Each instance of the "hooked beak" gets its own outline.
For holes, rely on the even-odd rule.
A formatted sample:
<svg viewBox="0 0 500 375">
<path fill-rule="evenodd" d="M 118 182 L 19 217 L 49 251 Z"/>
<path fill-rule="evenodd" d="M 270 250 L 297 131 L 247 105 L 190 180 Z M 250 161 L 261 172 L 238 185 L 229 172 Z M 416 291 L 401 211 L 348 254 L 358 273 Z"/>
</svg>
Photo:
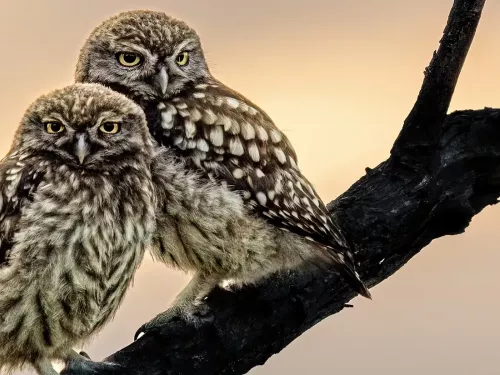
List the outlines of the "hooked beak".
<svg viewBox="0 0 500 375">
<path fill-rule="evenodd" d="M 90 152 L 90 148 L 87 140 L 87 136 L 88 135 L 79 133 L 80 134 L 76 134 L 76 137 L 74 145 L 74 154 L 77 158 L 80 164 L 83 164 L 86 158 L 89 154 Z"/>
<path fill-rule="evenodd" d="M 155 77 L 155 81 L 160 90 L 161 94 L 164 95 L 166 94 L 168 83 L 169 78 L 165 67 L 162 67 Z"/>
</svg>

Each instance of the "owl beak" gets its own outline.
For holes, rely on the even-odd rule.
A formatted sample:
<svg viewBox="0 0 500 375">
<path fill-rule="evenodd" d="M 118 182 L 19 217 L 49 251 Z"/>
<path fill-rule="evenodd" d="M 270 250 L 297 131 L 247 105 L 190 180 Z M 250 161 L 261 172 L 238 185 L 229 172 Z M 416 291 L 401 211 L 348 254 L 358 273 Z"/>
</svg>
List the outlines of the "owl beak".
<svg viewBox="0 0 500 375">
<path fill-rule="evenodd" d="M 78 160 L 80 164 L 83 164 L 86 158 L 89 154 L 90 152 L 90 148 L 88 143 L 86 134 L 76 134 L 76 137 L 74 145 L 74 153 Z"/>
<path fill-rule="evenodd" d="M 162 95 L 165 95 L 167 90 L 169 78 L 165 67 L 162 67 L 155 77 L 155 80 L 159 88 Z"/>
</svg>

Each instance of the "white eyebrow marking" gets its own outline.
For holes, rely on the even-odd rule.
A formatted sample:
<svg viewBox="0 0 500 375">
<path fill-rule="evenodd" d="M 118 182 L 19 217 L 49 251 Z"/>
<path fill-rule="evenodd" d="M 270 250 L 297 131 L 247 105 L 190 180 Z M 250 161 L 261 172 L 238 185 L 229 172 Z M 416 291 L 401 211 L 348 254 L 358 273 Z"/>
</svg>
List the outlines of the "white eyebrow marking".
<svg viewBox="0 0 500 375">
<path fill-rule="evenodd" d="M 114 49 L 116 53 L 121 52 L 133 52 L 141 54 L 141 55 L 151 63 L 156 63 L 157 57 L 157 56 L 153 54 L 148 50 L 138 45 L 124 41 L 119 41 L 121 42 L 117 43 L 116 48 L 112 48 Z"/>
<path fill-rule="evenodd" d="M 122 121 L 121 117 L 114 112 L 112 111 L 107 111 L 101 113 L 98 118 L 94 125 L 91 128 L 96 127 L 103 123 L 104 121 L 115 122 L 120 122 Z"/>
<path fill-rule="evenodd" d="M 46 122 L 57 121 L 63 123 L 64 125 L 68 125 L 67 123 L 60 114 L 56 113 L 52 113 L 47 117 L 42 118 L 42 122 L 44 123 Z"/>
<path fill-rule="evenodd" d="M 171 56 L 175 56 L 188 46 L 189 44 L 194 43 L 195 43 L 195 40 L 193 39 L 189 39 L 184 41 L 179 45 L 177 46 L 175 50 L 173 55 Z"/>
</svg>

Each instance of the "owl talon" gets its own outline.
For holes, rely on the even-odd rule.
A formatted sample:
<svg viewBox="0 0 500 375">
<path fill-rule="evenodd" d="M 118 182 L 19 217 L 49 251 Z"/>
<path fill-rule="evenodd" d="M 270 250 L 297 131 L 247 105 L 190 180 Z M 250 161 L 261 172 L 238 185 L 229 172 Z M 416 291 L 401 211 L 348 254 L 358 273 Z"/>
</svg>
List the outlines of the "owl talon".
<svg viewBox="0 0 500 375">
<path fill-rule="evenodd" d="M 74 350 L 72 350 L 69 354 L 65 361 L 66 362 L 66 366 L 70 361 L 74 361 L 83 362 L 92 361 L 90 357 L 86 352 L 82 351 L 78 352 Z"/>
<path fill-rule="evenodd" d="M 193 305 L 188 308 L 177 307 L 175 306 L 160 314 L 149 322 L 142 325 L 136 332 L 134 336 L 135 341 L 150 331 L 158 329 L 176 320 L 182 320 L 193 325 L 198 326 L 204 323 L 209 323 L 214 321 L 214 317 L 210 308 L 206 303 L 198 303 L 200 304 Z"/>
<path fill-rule="evenodd" d="M 91 360 L 90 356 L 84 351 L 80 351 L 79 354 L 81 356 L 88 360 Z"/>
</svg>

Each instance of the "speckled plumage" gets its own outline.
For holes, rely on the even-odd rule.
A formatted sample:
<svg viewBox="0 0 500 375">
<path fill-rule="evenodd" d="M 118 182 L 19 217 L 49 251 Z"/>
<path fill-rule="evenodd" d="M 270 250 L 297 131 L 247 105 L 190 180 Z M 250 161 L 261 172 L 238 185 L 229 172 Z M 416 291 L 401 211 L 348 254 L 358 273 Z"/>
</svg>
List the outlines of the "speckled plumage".
<svg viewBox="0 0 500 375">
<path fill-rule="evenodd" d="M 331 260 L 356 290 L 366 296 L 370 294 L 355 272 L 352 253 L 337 224 L 333 221 L 318 194 L 299 169 L 296 155 L 290 142 L 263 110 L 243 96 L 215 79 L 209 71 L 197 33 L 185 23 L 160 12 L 148 11 L 132 11 L 117 15 L 106 21 L 94 30 L 82 48 L 76 71 L 76 81 L 81 82 L 98 82 L 126 95 L 141 105 L 146 114 L 150 131 L 159 144 L 169 148 L 184 161 L 186 168 L 199 174 L 201 179 L 197 189 L 203 189 L 209 181 L 227 190 L 229 195 L 241 198 L 247 214 L 257 215 L 270 229 L 279 228 L 291 238 L 309 241 L 311 245 L 306 248 L 316 254 L 330 253 Z M 271 261 L 273 270 L 284 268 L 289 262 L 282 260 L 290 255 L 295 265 L 294 251 L 288 252 L 280 245 L 281 259 Z M 216 267 L 187 267 L 181 261 L 179 266 L 184 269 L 194 269 L 204 274 L 217 273 L 219 278 L 224 272 Z M 228 246 L 224 252 L 240 252 L 240 263 L 244 258 L 245 250 Z M 274 259 L 273 250 L 260 249 L 261 257 Z M 189 235 L 184 232 L 163 237 L 176 238 L 182 242 Z M 189 251 L 205 246 L 211 239 L 197 242 Z M 161 258 L 168 261 L 176 253 L 167 250 Z M 270 272 L 265 266 L 266 271 L 256 273 L 259 277 Z M 233 236 L 238 237 L 241 232 L 235 232 Z M 227 217 L 216 219 L 224 222 Z M 195 209 L 190 215 L 198 215 Z M 211 257 L 205 251 L 203 257 Z"/>
<path fill-rule="evenodd" d="M 150 172 L 152 157 L 152 145 L 142 109 L 126 97 L 96 84 L 78 84 L 55 91 L 36 100 L 26 112 L 18 129 L 10 152 L 0 163 L 0 368 L 11 369 L 30 363 L 42 374 L 56 374 L 49 364 L 51 359 L 65 360 L 74 355 L 72 348 L 100 329 L 115 313 L 151 239 L 154 226 L 153 188 Z M 121 125 L 119 134 L 106 134 L 98 130 L 109 121 Z M 65 127 L 60 133 L 48 133 L 57 127 L 49 125 L 57 122 Z M 80 152 L 85 145 L 85 158 Z"/>
</svg>

